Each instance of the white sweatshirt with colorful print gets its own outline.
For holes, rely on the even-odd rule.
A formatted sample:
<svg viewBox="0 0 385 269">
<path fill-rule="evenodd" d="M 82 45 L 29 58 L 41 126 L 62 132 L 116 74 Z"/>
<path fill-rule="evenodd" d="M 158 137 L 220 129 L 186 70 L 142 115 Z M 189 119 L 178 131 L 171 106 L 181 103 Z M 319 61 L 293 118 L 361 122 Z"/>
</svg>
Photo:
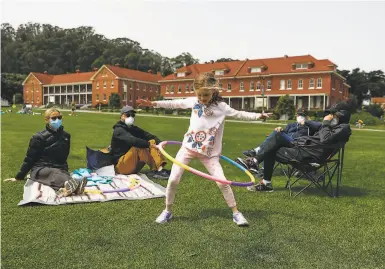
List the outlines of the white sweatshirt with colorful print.
<svg viewBox="0 0 385 269">
<path fill-rule="evenodd" d="M 200 104 L 197 97 L 190 97 L 190 98 L 167 101 L 157 101 L 153 102 L 157 108 L 182 109 L 192 109 L 189 128 L 184 137 L 182 146 L 190 150 L 204 155 L 210 157 L 221 155 L 222 147 L 222 141 L 225 118 L 227 116 L 233 117 L 238 119 L 257 120 L 261 114 L 242 111 L 238 111 L 232 108 L 224 102 L 220 102 L 216 105 L 212 105 L 208 106 Z"/>
</svg>

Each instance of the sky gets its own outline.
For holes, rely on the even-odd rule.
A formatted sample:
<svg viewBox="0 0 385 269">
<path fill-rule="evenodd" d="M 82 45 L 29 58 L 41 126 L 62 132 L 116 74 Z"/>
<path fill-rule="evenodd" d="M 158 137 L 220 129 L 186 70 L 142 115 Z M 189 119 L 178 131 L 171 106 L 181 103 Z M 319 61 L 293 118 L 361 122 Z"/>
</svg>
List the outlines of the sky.
<svg viewBox="0 0 385 269">
<path fill-rule="evenodd" d="M 127 37 L 140 43 L 142 47 L 158 52 L 163 56 L 174 57 L 184 52 L 190 53 L 201 62 L 219 59 L 225 57 L 239 60 L 304 55 L 310 54 L 317 59 L 328 59 L 337 64 L 339 69 L 352 69 L 359 67 L 366 71 L 381 69 L 385 72 L 385 1 L 365 2 L 343 1 L 339 2 L 333 1 L 311 2 L 273 1 L 266 2 L 258 1 L 155 1 L 100 0 L 1 0 L 1 23 L 8 22 L 16 28 L 21 24 L 29 22 L 46 23 L 65 28 L 72 28 L 82 26 L 93 26 L 96 32 L 110 39 L 121 37 Z"/>
</svg>

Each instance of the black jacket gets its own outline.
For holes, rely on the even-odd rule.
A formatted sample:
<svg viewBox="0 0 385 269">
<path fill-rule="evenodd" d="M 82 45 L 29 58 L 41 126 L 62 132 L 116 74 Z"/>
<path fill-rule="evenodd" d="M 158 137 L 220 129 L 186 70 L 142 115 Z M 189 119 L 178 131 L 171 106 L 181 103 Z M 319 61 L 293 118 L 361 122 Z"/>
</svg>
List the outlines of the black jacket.
<svg viewBox="0 0 385 269">
<path fill-rule="evenodd" d="M 352 132 L 349 123 L 344 123 L 332 126 L 330 121 L 324 120 L 321 127 L 319 131 L 314 134 L 314 136 L 305 136 L 297 138 L 294 142 L 294 145 L 306 145 L 310 146 L 323 145 L 333 145 L 341 143 L 346 143 L 349 139 Z M 303 148 L 306 152 L 312 159 L 319 160 L 324 160 L 329 157 L 333 150 L 332 148 L 324 148 L 320 147 L 314 148 L 307 148 Z"/>
<path fill-rule="evenodd" d="M 287 124 L 283 131 L 284 132 L 293 138 L 297 138 L 303 136 L 311 136 L 315 134 L 319 129 L 322 125 L 322 123 L 316 121 L 306 120 L 304 124 L 305 125 L 300 125 L 300 124 L 296 122 Z"/>
<path fill-rule="evenodd" d="M 162 141 L 159 138 L 153 135 L 134 125 L 132 125 L 129 127 L 124 123 L 122 121 L 118 121 L 113 127 L 113 134 L 111 142 L 111 149 L 110 154 L 112 155 L 114 164 L 116 164 L 121 156 L 125 154 L 129 151 L 131 147 L 144 148 L 149 148 L 150 144 L 148 141 L 152 139 L 156 140 L 156 144 L 158 144 Z"/>
<path fill-rule="evenodd" d="M 26 174 L 32 169 L 43 167 L 58 168 L 63 170 L 68 171 L 68 167 L 67 160 L 70 150 L 70 134 L 64 131 L 62 126 L 56 131 L 50 129 L 47 124 L 45 131 L 43 130 L 33 135 L 30 141 L 26 156 L 20 170 L 15 177 L 15 178 L 20 180 L 25 178 Z"/>
</svg>

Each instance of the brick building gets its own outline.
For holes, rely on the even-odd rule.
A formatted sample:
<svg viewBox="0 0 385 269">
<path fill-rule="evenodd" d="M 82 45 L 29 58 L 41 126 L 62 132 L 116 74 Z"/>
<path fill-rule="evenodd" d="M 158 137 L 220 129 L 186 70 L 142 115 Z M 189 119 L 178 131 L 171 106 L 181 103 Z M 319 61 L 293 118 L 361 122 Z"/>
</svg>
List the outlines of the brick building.
<svg viewBox="0 0 385 269">
<path fill-rule="evenodd" d="M 127 105 L 136 106 L 135 100 L 142 98 L 153 99 L 159 95 L 160 86 L 158 81 L 161 79 L 161 75 L 132 70 L 110 65 L 103 65 L 101 68 L 92 72 L 78 72 L 71 74 L 52 75 L 45 73 L 37 73 L 33 72 L 29 74 L 23 83 L 23 88 L 24 102 L 36 106 L 44 105 L 50 102 L 56 104 L 69 105 L 73 102 L 79 105 L 91 104 L 93 106 L 100 104 L 107 104 L 112 93 L 118 93 L 121 98 L 121 105 Z"/>
<path fill-rule="evenodd" d="M 312 110 L 324 109 L 328 106 L 348 98 L 349 90 L 350 86 L 345 83 L 346 79 L 336 72 L 337 65 L 326 59 L 320 60 L 316 59 L 310 55 L 300 56 L 250 60 L 201 64 L 195 64 L 178 69 L 175 73 L 168 76 L 160 80 L 161 93 L 166 99 L 183 98 L 194 96 L 193 83 L 194 78 L 200 73 L 205 72 L 214 72 L 219 81 L 222 88 L 221 94 L 230 105 L 237 109 L 255 109 L 264 106 L 268 109 L 274 108 L 280 96 L 288 94 L 292 97 L 297 108 L 303 107 Z"/>
</svg>

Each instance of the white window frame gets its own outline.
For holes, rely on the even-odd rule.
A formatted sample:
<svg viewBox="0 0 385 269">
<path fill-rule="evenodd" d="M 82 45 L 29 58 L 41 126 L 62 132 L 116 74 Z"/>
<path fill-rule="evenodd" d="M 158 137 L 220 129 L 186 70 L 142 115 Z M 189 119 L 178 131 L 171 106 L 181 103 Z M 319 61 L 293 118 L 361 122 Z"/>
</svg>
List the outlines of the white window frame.
<svg viewBox="0 0 385 269">
<path fill-rule="evenodd" d="M 242 91 L 243 93 L 244 89 L 244 83 L 242 80 L 240 83 L 240 91 Z"/>
<path fill-rule="evenodd" d="M 178 72 L 177 75 L 177 77 L 185 77 L 185 72 Z"/>
<path fill-rule="evenodd" d="M 105 79 L 103 82 L 103 88 L 107 88 L 107 83 Z"/>
<path fill-rule="evenodd" d="M 231 92 L 231 83 L 228 83 L 227 86 L 227 92 Z"/>
<path fill-rule="evenodd" d="M 252 67 L 250 72 L 253 73 L 260 73 L 261 71 L 261 67 Z"/>
<path fill-rule="evenodd" d="M 291 79 L 288 79 L 287 84 L 287 90 L 291 90 L 292 88 L 292 83 Z"/>
<path fill-rule="evenodd" d="M 215 70 L 215 75 L 222 75 L 223 77 L 224 73 L 224 70 Z"/>
<path fill-rule="evenodd" d="M 107 99 L 107 95 L 105 93 L 103 96 L 103 101 L 106 101 Z"/>
<path fill-rule="evenodd" d="M 133 87 L 133 83 L 134 82 L 130 81 L 130 89 L 134 88 Z"/>
<path fill-rule="evenodd" d="M 271 80 L 268 80 L 267 83 L 267 91 L 271 91 L 272 84 Z"/>
<path fill-rule="evenodd" d="M 181 94 L 182 92 L 182 87 L 179 83 L 178 85 L 178 94 Z"/>
<path fill-rule="evenodd" d="M 170 90 L 168 85 L 166 85 L 166 94 L 170 94 Z"/>
<path fill-rule="evenodd" d="M 189 84 L 186 84 L 185 87 L 185 92 L 188 93 L 189 93 Z"/>
<path fill-rule="evenodd" d="M 317 89 L 321 89 L 322 87 L 322 78 L 318 78 L 317 81 Z"/>
<path fill-rule="evenodd" d="M 280 81 L 280 90 L 285 90 L 285 81 L 286 80 L 282 79 Z"/>
<path fill-rule="evenodd" d="M 222 83 L 219 83 L 219 92 L 222 92 L 223 91 L 223 87 Z"/>
<path fill-rule="evenodd" d="M 296 69 L 308 69 L 308 64 L 306 63 L 297 63 L 296 65 Z"/>
<path fill-rule="evenodd" d="M 99 94 L 96 94 L 96 101 L 99 101 Z"/>
<path fill-rule="evenodd" d="M 254 81 L 250 81 L 250 91 L 254 91 Z"/>
<path fill-rule="evenodd" d="M 174 94 L 174 85 L 171 85 L 171 94 Z"/>
<path fill-rule="evenodd" d="M 114 88 L 114 80 L 111 80 L 111 88 Z"/>
<path fill-rule="evenodd" d="M 298 81 L 298 85 L 297 89 L 301 89 L 302 91 L 303 87 L 303 79 L 299 79 Z M 300 86 L 301 84 L 301 88 Z"/>
<path fill-rule="evenodd" d="M 256 91 L 260 91 L 261 89 L 261 85 L 260 81 L 257 81 L 256 86 Z"/>
<path fill-rule="evenodd" d="M 190 93 L 193 93 L 194 92 L 194 88 L 193 84 L 191 84 L 190 91 Z"/>
<path fill-rule="evenodd" d="M 309 83 L 309 89 L 314 89 L 314 81 L 315 83 L 314 78 L 310 78 Z"/>
<path fill-rule="evenodd" d="M 99 81 L 97 81 L 96 83 L 96 87 L 98 90 L 100 86 L 99 85 Z M 27 90 L 27 92 L 28 92 L 28 91 Z"/>
</svg>

